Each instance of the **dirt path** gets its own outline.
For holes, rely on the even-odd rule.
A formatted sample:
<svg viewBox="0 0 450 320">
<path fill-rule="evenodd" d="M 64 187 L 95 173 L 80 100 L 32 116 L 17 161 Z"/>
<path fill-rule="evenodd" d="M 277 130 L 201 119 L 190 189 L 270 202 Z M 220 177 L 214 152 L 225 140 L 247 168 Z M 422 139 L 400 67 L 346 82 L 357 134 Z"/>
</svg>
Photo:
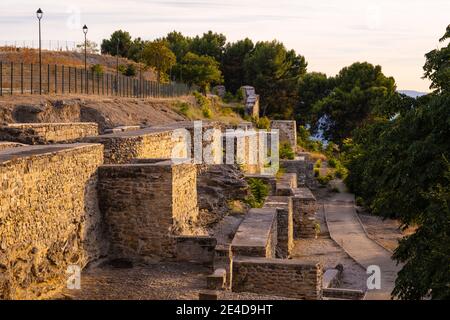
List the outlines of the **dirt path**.
<svg viewBox="0 0 450 320">
<path fill-rule="evenodd" d="M 352 257 L 359 263 L 366 268 L 372 265 L 379 266 L 381 271 L 381 289 L 377 290 L 368 290 L 366 299 L 373 300 L 379 300 L 390 299 L 392 290 L 394 286 L 396 275 L 400 268 L 391 258 L 391 253 L 368 237 L 356 214 L 354 202 L 354 195 L 346 192 L 345 187 L 341 181 L 334 181 L 335 186 L 342 191 L 333 195 L 324 203 L 325 213 L 330 234 L 333 239 Z"/>
</svg>

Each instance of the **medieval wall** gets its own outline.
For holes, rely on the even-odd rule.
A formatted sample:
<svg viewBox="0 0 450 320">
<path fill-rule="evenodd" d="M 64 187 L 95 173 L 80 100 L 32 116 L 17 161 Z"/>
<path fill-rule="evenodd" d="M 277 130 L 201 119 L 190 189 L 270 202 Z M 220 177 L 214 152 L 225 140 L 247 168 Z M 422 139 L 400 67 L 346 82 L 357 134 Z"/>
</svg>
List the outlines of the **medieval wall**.
<svg viewBox="0 0 450 320">
<path fill-rule="evenodd" d="M 280 144 L 285 143 L 285 142 L 289 143 L 294 151 L 296 150 L 297 142 L 297 138 L 296 121 L 290 120 L 272 120 L 271 123 L 271 129 L 278 129 L 279 131 L 279 136 Z"/>
<path fill-rule="evenodd" d="M 0 140 L 10 141 L 28 144 L 45 144 L 61 142 L 72 142 L 88 136 L 98 136 L 98 125 L 95 123 L 18 123 L 16 124 L 10 124 L 0 127 Z"/>
<path fill-rule="evenodd" d="M 293 260 L 254 258 L 240 258 L 233 261 L 232 290 L 235 292 L 249 292 L 301 299 L 316 300 L 320 300 L 322 296 L 322 268 L 320 264 L 307 264 Z"/>
<path fill-rule="evenodd" d="M 276 254 L 277 240 L 277 212 L 275 208 L 264 208 L 258 209 L 252 208 L 247 214 L 244 220 L 240 225 L 231 244 L 233 256 L 238 256 L 261 257 L 274 258 Z"/>
<path fill-rule="evenodd" d="M 66 268 L 71 264 L 83 267 L 89 262 L 99 257 L 105 250 L 105 242 L 102 237 L 100 214 L 98 208 L 96 189 L 97 179 L 97 169 L 103 160 L 102 146 L 89 144 L 18 147 L 0 152 L 0 182 L 2 189 L 0 196 L 0 299 L 27 299 L 42 298 L 66 284 Z"/>
<path fill-rule="evenodd" d="M 294 190 L 296 196 L 292 197 L 293 205 L 294 236 L 296 238 L 311 238 L 315 237 L 316 233 L 315 226 L 316 222 L 315 215 L 318 210 L 318 205 L 316 199 L 312 193 L 309 188 L 299 188 Z"/>
<path fill-rule="evenodd" d="M 106 165 L 99 168 L 99 193 L 100 207 L 105 219 L 111 248 L 110 252 L 113 257 L 145 259 L 152 258 L 172 258 L 174 254 L 174 242 L 173 235 L 182 235 L 188 233 L 192 225 L 196 221 L 198 213 L 196 190 L 196 171 L 195 166 L 188 164 L 175 165 L 169 161 L 156 163 L 142 164 Z"/>
<path fill-rule="evenodd" d="M 172 158 L 172 151 L 177 141 L 172 141 L 172 131 L 163 131 L 151 132 L 144 129 L 141 130 L 104 135 L 96 137 L 90 137 L 85 139 L 86 142 L 100 143 L 104 145 L 104 160 L 105 164 L 122 164 L 131 162 L 132 159 L 137 158 Z M 186 150 L 182 150 L 179 154 L 180 157 L 186 157 Z"/>
</svg>

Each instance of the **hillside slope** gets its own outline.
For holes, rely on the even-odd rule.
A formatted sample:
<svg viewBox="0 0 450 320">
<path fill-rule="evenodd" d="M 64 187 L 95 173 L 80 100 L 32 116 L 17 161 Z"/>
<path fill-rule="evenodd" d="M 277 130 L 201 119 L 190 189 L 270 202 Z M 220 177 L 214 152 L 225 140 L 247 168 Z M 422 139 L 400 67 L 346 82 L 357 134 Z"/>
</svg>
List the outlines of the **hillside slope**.
<svg viewBox="0 0 450 320">
<path fill-rule="evenodd" d="M 140 125 L 149 126 L 167 124 L 179 121 L 204 119 L 202 112 L 192 96 L 168 99 L 142 99 L 89 96 L 63 95 L 41 96 L 35 95 L 27 95 L 23 96 L 6 96 L 0 97 L 0 125 L 10 123 L 17 123 L 24 122 L 28 123 L 51 122 L 97 122 L 101 132 L 108 128 L 124 125 Z M 243 120 L 238 115 L 222 105 L 213 105 L 211 120 L 218 120 L 228 123 L 237 123 Z M 188 108 L 189 112 L 183 111 L 184 108 Z"/>
</svg>

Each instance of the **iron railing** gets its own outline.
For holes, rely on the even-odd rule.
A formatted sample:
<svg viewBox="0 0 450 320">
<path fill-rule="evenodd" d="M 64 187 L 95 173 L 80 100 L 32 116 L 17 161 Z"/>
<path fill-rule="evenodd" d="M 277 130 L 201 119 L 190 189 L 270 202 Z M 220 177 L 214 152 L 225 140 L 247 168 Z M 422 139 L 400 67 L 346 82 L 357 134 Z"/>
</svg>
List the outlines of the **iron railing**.
<svg viewBox="0 0 450 320">
<path fill-rule="evenodd" d="M 0 96 L 4 95 L 25 94 L 85 94 L 126 97 L 142 98 L 151 97 L 175 97 L 185 95 L 192 93 L 191 88 L 185 84 L 173 82 L 169 83 L 159 83 L 155 81 L 151 81 L 138 77 L 129 77 L 121 74 L 109 73 L 100 73 L 82 68 L 70 67 L 62 65 L 42 65 L 41 70 L 39 64 L 30 64 L 6 62 L 0 62 Z"/>
</svg>

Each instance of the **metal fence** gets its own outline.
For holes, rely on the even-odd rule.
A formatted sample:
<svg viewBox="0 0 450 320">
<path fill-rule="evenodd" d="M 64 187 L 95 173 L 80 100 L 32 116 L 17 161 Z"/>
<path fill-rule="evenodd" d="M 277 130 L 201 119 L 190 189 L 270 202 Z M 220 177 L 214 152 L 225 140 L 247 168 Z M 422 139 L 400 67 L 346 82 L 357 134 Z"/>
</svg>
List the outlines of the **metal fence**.
<svg viewBox="0 0 450 320">
<path fill-rule="evenodd" d="M 75 51 L 80 50 L 80 44 L 82 49 L 84 49 L 84 41 L 77 42 L 73 41 L 61 40 L 42 40 L 41 43 L 42 50 L 57 51 Z M 19 48 L 38 49 L 39 47 L 39 41 L 35 40 L 0 40 L 0 46 L 2 49 L 2 51 L 15 51 Z"/>
<path fill-rule="evenodd" d="M 145 80 L 138 77 L 131 77 L 109 73 L 99 73 L 79 68 L 57 65 L 44 65 L 40 68 L 40 64 L 9 63 L 0 62 L 0 96 L 4 95 L 25 94 L 85 94 L 141 98 L 152 97 L 175 97 L 189 94 L 193 91 L 185 84 L 173 82 L 166 84 Z"/>
</svg>

